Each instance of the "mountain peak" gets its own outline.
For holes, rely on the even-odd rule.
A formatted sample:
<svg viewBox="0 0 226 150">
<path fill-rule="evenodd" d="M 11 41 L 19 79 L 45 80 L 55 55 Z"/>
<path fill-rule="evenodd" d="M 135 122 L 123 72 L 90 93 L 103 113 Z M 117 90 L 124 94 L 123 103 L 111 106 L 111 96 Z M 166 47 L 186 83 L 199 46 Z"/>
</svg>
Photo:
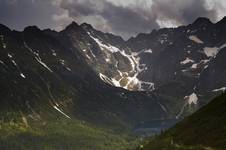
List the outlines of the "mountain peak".
<svg viewBox="0 0 226 150">
<path fill-rule="evenodd" d="M 5 32 L 11 31 L 8 27 L 0 23 L 0 33 Z"/>
<path fill-rule="evenodd" d="M 74 21 L 65 28 L 67 29 L 75 29 L 81 27 L 78 25 L 79 24 Z"/>
<path fill-rule="evenodd" d="M 36 26 L 29 26 L 25 28 L 24 31 L 25 32 L 33 32 L 42 31 Z"/>
<path fill-rule="evenodd" d="M 204 17 L 200 17 L 196 19 L 193 23 L 193 25 L 204 25 L 213 24 L 208 18 Z"/>
<path fill-rule="evenodd" d="M 204 17 L 200 17 L 196 19 L 192 24 L 192 25 L 197 26 L 204 25 L 208 25 L 213 24 L 210 20 L 209 18 Z"/>
<path fill-rule="evenodd" d="M 93 29 L 92 25 L 87 23 L 82 23 L 80 26 L 84 29 Z"/>
<path fill-rule="evenodd" d="M 217 21 L 217 25 L 226 25 L 226 16 L 224 17 L 218 22 Z"/>
</svg>

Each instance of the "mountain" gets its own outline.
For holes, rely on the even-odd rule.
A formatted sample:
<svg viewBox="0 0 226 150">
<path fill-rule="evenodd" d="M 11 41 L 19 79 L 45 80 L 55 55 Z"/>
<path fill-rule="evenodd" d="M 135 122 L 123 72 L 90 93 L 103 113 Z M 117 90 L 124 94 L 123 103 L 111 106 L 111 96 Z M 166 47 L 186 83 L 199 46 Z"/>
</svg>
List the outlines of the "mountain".
<svg viewBox="0 0 226 150">
<path fill-rule="evenodd" d="M 162 149 L 166 150 L 170 149 L 177 150 L 183 150 L 190 149 L 199 150 L 197 149 L 204 150 L 208 149 L 215 150 L 221 150 L 226 149 L 226 131 L 225 127 L 226 119 L 225 120 L 226 112 L 226 94 L 224 93 L 215 99 L 192 115 L 186 118 L 175 126 L 161 135 L 161 136 L 153 140 L 142 148 L 142 150 L 156 150 L 154 149 L 162 150 Z"/>
<path fill-rule="evenodd" d="M 195 22 L 187 26 L 183 26 L 176 28 L 161 29 L 157 31 L 155 30 L 148 34 L 139 34 L 138 36 L 127 41 L 128 45 L 134 50 L 139 51 L 146 50 L 150 50 L 153 52 L 149 55 L 145 54 L 140 56 L 141 64 L 145 64 L 149 69 L 146 70 L 140 73 L 138 77 L 141 80 L 147 80 L 154 83 L 156 92 L 166 96 L 172 100 L 169 101 L 177 101 L 176 105 L 180 104 L 181 112 L 176 116 L 180 117 L 183 113 L 185 105 L 193 103 L 195 105 L 199 107 L 204 105 L 215 96 L 216 96 L 213 91 L 220 88 L 225 87 L 226 84 L 223 78 L 225 75 L 225 55 L 225 31 L 224 29 L 226 17 L 214 25 L 208 18 L 198 18 Z"/>
<path fill-rule="evenodd" d="M 89 45 L 88 42 L 96 44 L 89 35 L 89 34 L 74 22 L 64 30 L 59 32 L 48 30 L 41 30 L 34 26 L 25 28 L 23 32 L 12 31 L 6 27 L 1 26 L 1 80 L 2 98 L 3 96 L 1 108 L 5 108 L 28 113 L 37 112 L 44 113 L 46 108 L 40 107 L 41 103 L 48 104 L 47 110 L 55 111 L 64 110 L 65 114 L 60 112 L 62 116 L 69 118 L 74 116 L 84 118 L 92 116 L 93 120 L 102 121 L 113 120 L 109 118 L 120 116 L 126 122 L 141 122 L 145 113 L 150 118 L 160 118 L 167 115 L 159 105 L 157 95 L 145 92 L 131 92 L 120 88 L 116 88 L 102 82 L 98 75 L 87 62 L 87 57 L 84 56 L 83 50 L 79 47 L 84 44 Z M 98 116 L 93 115 L 100 113 Z"/>
<path fill-rule="evenodd" d="M 109 145 L 113 139 L 118 147 L 118 141 L 124 141 L 123 146 L 130 146 L 126 135 L 131 133 L 153 135 L 171 126 L 177 121 L 199 109 L 226 88 L 226 70 L 225 35 L 226 18 L 214 24 L 206 18 L 198 18 L 194 23 L 176 28 L 166 28 L 153 31 L 147 34 L 140 34 L 126 41 L 119 36 L 108 33 L 104 33 L 95 29 L 91 25 L 84 23 L 80 25 L 74 21 L 59 33 L 50 29 L 42 30 L 35 26 L 30 26 L 19 32 L 10 29 L 4 25 L 0 25 L 0 93 L 1 99 L 0 112 L 2 117 L 0 129 L 3 128 L 0 142 L 11 141 L 6 147 L 15 142 L 19 149 L 23 149 L 21 135 L 34 140 L 40 150 L 52 146 L 45 143 L 48 140 L 60 142 L 59 137 L 70 137 L 54 149 L 63 149 L 60 145 L 65 146 L 72 144 L 74 138 L 78 139 L 79 135 L 87 141 L 94 141 L 88 148 L 95 146 L 99 149 L 115 149 Z M 103 139 L 107 136 L 105 147 L 101 147 L 103 143 L 95 138 Z M 84 148 L 87 144 L 74 142 Z M 71 132 L 76 128 L 79 134 Z M 11 133 L 4 139 L 4 133 Z M 39 140 L 46 136 L 46 140 Z M 90 136 L 88 131 L 92 131 Z M 44 133 L 39 136 L 39 132 Z M 69 127 L 65 128 L 68 123 Z M 52 129 L 56 129 L 57 133 Z"/>
<path fill-rule="evenodd" d="M 71 145 L 71 148 L 79 147 L 85 149 L 90 149 L 94 147 L 98 149 L 114 149 L 116 146 L 119 149 L 131 146 L 127 140 L 132 140 L 126 134 L 131 133 L 134 127 L 143 122 L 171 117 L 162 108 L 159 104 L 159 100 L 158 95 L 147 92 L 128 91 L 122 88 L 117 88 L 103 82 L 96 71 L 89 63 L 81 48 L 82 45 L 88 45 L 89 42 L 98 49 L 98 45 L 82 27 L 74 22 L 61 32 L 57 32 L 50 30 L 41 30 L 35 26 L 26 27 L 23 32 L 13 31 L 4 25 L 0 25 L 0 90 L 1 102 L 0 141 L 0 149 L 45 149 L 45 147 L 56 149 L 65 149 Z M 88 141 L 93 141 L 89 144 L 85 143 Z M 61 137 L 67 139 L 62 141 Z"/>
<path fill-rule="evenodd" d="M 128 90 L 137 91 L 142 91 L 152 90 L 154 87 L 153 83 L 141 81 L 137 78 L 138 74 L 143 70 L 139 63 L 139 59 L 135 56 L 138 54 L 132 52 L 130 48 L 128 47 L 126 42 L 120 37 L 112 34 L 100 32 L 95 29 L 90 25 L 84 23 L 80 26 L 87 34 L 82 36 L 90 39 L 90 41 L 86 41 L 84 38 L 79 41 L 82 43 L 79 48 L 85 56 L 88 62 L 96 71 L 99 75 L 102 80 L 107 83 L 117 87 L 122 87 Z M 145 85 L 147 89 L 142 89 Z M 78 39 L 71 39 L 75 41 Z"/>
<path fill-rule="evenodd" d="M 150 33 L 146 34 L 142 33 L 126 41 L 119 37 L 108 33 L 104 33 L 96 30 L 90 25 L 86 24 L 82 24 L 81 26 L 91 38 L 95 44 L 90 43 L 90 46 L 82 48 L 89 64 L 99 75 L 102 80 L 107 83 L 118 87 L 122 87 L 128 90 L 137 91 L 148 91 L 156 93 L 161 96 L 161 104 L 167 112 L 172 114 L 177 118 L 182 118 L 208 103 L 211 99 L 217 95 L 216 90 L 224 88 L 226 84 L 224 77 L 226 74 L 224 65 L 226 56 L 225 53 L 226 39 L 224 27 L 226 26 L 226 17 L 214 24 L 209 19 L 200 17 L 191 24 L 174 28 L 165 28 L 158 30 L 154 30 Z"/>
</svg>

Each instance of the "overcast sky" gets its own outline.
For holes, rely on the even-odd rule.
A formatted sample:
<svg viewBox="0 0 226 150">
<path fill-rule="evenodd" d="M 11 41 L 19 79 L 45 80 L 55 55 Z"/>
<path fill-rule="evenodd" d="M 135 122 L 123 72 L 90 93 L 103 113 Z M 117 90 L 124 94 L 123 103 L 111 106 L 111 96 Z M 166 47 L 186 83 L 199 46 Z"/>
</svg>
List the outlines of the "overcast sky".
<svg viewBox="0 0 226 150">
<path fill-rule="evenodd" d="M 173 27 L 181 25 L 185 25 L 193 22 L 198 17 L 208 17 L 211 21 L 215 22 L 221 19 L 226 13 L 226 0 L 0 0 L 0 22 L 8 26 L 13 29 L 22 30 L 29 25 L 35 25 L 43 29 L 46 28 L 51 28 L 57 30 L 61 30 L 73 21 L 80 23 L 86 22 L 93 25 L 96 28 L 105 32 L 109 32 L 120 35 L 126 39 L 141 32 L 150 32 L 151 30 L 163 27 Z"/>
</svg>

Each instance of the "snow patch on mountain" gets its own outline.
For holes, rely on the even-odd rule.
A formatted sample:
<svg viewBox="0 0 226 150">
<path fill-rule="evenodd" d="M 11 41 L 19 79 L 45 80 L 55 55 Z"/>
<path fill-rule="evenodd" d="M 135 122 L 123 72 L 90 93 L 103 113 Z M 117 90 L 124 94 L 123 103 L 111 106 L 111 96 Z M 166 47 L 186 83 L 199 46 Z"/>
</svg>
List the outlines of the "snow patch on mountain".
<svg viewBox="0 0 226 150">
<path fill-rule="evenodd" d="M 7 55 L 11 60 L 12 56 L 12 55 L 8 53 Z"/>
<path fill-rule="evenodd" d="M 184 69 L 180 71 L 185 72 L 186 72 L 190 70 Z"/>
<path fill-rule="evenodd" d="M 119 81 L 114 78 L 112 78 L 112 82 L 114 86 L 119 87 L 123 87 L 121 85 Z M 127 89 L 128 88 L 124 87 L 123 88 Z"/>
<path fill-rule="evenodd" d="M 94 55 L 94 53 L 92 52 L 92 50 L 89 50 L 89 51 L 87 49 L 84 49 L 82 51 L 85 54 L 86 58 L 88 58 L 89 60 L 92 60 L 92 58 L 91 57 L 92 56 L 93 58 L 96 58 L 96 56 Z M 90 55 L 91 55 L 91 56 Z"/>
<path fill-rule="evenodd" d="M 222 87 L 222 88 L 212 90 L 212 92 L 219 92 L 220 91 L 225 92 L 226 91 L 226 87 Z"/>
<path fill-rule="evenodd" d="M 91 60 L 91 57 L 87 54 L 85 54 L 87 58 Z"/>
<path fill-rule="evenodd" d="M 113 82 L 112 84 L 112 79 L 108 78 L 108 77 L 101 73 L 99 73 L 99 75 L 100 79 L 106 83 L 111 84 L 112 86 Z M 116 87 L 117 85 L 117 87 L 121 85 L 119 84 L 115 84 Z"/>
<path fill-rule="evenodd" d="M 108 58 L 105 59 L 106 62 L 110 62 L 111 60 Z"/>
<path fill-rule="evenodd" d="M 24 44 L 25 48 L 27 48 L 30 52 L 34 54 L 36 61 L 38 62 L 49 71 L 52 72 L 53 72 L 42 60 L 37 52 L 33 51 L 26 43 L 25 41 Z"/>
<path fill-rule="evenodd" d="M 21 71 L 19 67 L 13 58 L 13 56 L 9 53 L 7 54 L 11 61 L 17 69 L 19 73 L 19 74 L 22 78 L 26 78 L 26 77 Z M 4 64 L 4 62 L 1 63 Z"/>
<path fill-rule="evenodd" d="M 210 65 L 205 65 L 204 68 L 204 70 L 208 68 L 209 66 Z"/>
<path fill-rule="evenodd" d="M 20 73 L 20 75 L 22 78 L 26 78 L 26 76 L 22 73 Z"/>
<path fill-rule="evenodd" d="M 184 112 L 186 107 L 193 104 L 197 105 L 198 103 L 198 98 L 197 94 L 193 92 L 193 94 L 192 92 L 189 96 L 185 96 L 184 99 L 186 102 L 182 107 L 179 112 L 176 116 L 176 119 L 179 119 Z"/>
<path fill-rule="evenodd" d="M 189 39 L 199 44 L 203 44 L 204 42 L 197 37 L 198 36 L 193 35 L 188 37 L 190 38 Z"/>
<path fill-rule="evenodd" d="M 90 50 L 90 52 L 94 59 L 95 58 L 96 58 L 95 54 Z"/>
<path fill-rule="evenodd" d="M 55 109 L 67 118 L 72 119 L 62 111 L 56 106 L 53 106 L 54 108 Z"/>
<path fill-rule="evenodd" d="M 61 59 L 59 61 L 64 67 L 65 63 L 65 60 Z"/>
<path fill-rule="evenodd" d="M 197 104 L 198 102 L 198 96 L 195 94 L 197 93 L 193 93 L 188 96 L 185 96 L 184 98 L 188 103 L 189 105 L 193 104 Z"/>
<path fill-rule="evenodd" d="M 139 86 L 139 90 L 142 91 L 145 89 L 142 89 L 142 84 L 147 85 L 149 86 L 149 90 L 153 90 L 155 89 L 154 87 L 154 83 L 150 82 L 140 81 L 138 78 L 139 73 L 143 72 L 145 70 L 146 66 L 145 64 L 140 64 L 140 59 L 139 55 L 138 57 L 139 53 L 132 53 L 132 57 L 136 64 L 135 67 L 136 65 L 136 73 L 132 79 L 134 79 L 130 82 L 134 82 L 138 84 Z"/>
<path fill-rule="evenodd" d="M 183 64 L 193 63 L 195 61 L 189 58 L 186 58 L 186 59 L 180 62 L 180 64 L 185 65 Z"/>
<path fill-rule="evenodd" d="M 14 60 L 11 54 L 7 53 L 9 54 L 7 54 L 13 64 L 17 67 L 18 67 L 16 62 Z"/>
<path fill-rule="evenodd" d="M 207 69 L 205 68 L 209 66 L 204 64 L 206 64 L 209 63 L 210 59 L 206 60 L 202 60 L 198 63 L 191 64 L 193 65 L 189 68 L 193 69 L 197 69 L 200 65 L 206 65 L 202 68 L 205 69 Z"/>
<path fill-rule="evenodd" d="M 129 60 L 132 67 L 131 73 L 132 72 L 136 72 L 136 65 L 138 65 L 139 61 L 140 60 L 137 60 L 133 55 L 125 54 L 127 53 L 123 50 L 118 52 L 122 53 L 120 54 L 122 55 L 128 59 Z"/>
<path fill-rule="evenodd" d="M 98 44 L 101 49 L 101 50 L 105 51 L 103 50 L 107 50 L 113 53 L 119 52 L 119 49 L 118 48 L 113 46 L 109 44 L 110 45 L 103 44 L 103 42 L 97 38 L 93 37 L 88 31 L 89 36 Z"/>
<path fill-rule="evenodd" d="M 71 72 L 72 71 L 71 68 L 70 69 L 67 65 L 66 67 L 65 60 L 61 59 L 59 59 L 59 63 L 65 68 L 69 71 Z"/>
<path fill-rule="evenodd" d="M 218 54 L 220 50 L 226 47 L 226 44 L 221 45 L 223 46 L 217 47 L 205 47 L 204 49 L 204 53 L 205 53 L 207 57 L 214 57 Z"/>
<path fill-rule="evenodd" d="M 201 60 L 200 63 L 205 64 L 209 62 L 211 60 L 208 59 L 206 60 Z"/>
<path fill-rule="evenodd" d="M 122 49 L 122 50 L 108 43 L 104 44 L 101 40 L 92 36 L 91 33 L 87 32 L 92 39 L 97 43 L 101 50 L 105 52 L 106 56 L 105 60 L 107 63 L 111 63 L 110 55 L 113 53 L 119 53 L 129 61 L 132 69 L 128 72 L 121 72 L 119 69 L 118 71 L 120 75 L 120 77 L 111 77 L 113 78 L 108 77 L 102 73 L 99 73 L 100 78 L 105 82 L 109 84 L 113 85 L 117 87 L 121 87 L 126 89 L 129 90 L 133 90 L 135 89 L 141 91 L 145 90 L 141 87 L 144 86 L 148 86 L 150 90 L 153 90 L 154 88 L 154 83 L 143 81 L 142 81 L 138 79 L 138 75 L 143 71 L 145 70 L 146 66 L 145 64 L 140 64 L 140 59 L 139 54 L 143 52 L 148 53 L 152 53 L 152 50 L 150 49 L 145 49 L 139 52 L 134 52 L 130 54 L 127 54 L 125 50 Z M 116 68 L 118 68 L 117 65 L 118 61 L 116 64 Z"/>
<path fill-rule="evenodd" d="M 216 47 L 205 47 L 204 49 L 204 53 L 205 53 L 207 57 L 212 57 L 216 56 L 218 52 L 218 48 Z"/>
<path fill-rule="evenodd" d="M 38 55 L 37 57 L 35 57 L 38 62 L 44 67 L 51 72 L 54 72 L 43 62 L 42 61 Z"/>
<path fill-rule="evenodd" d="M 52 49 L 51 48 L 52 54 L 53 56 L 57 56 L 56 51 Z"/>
<path fill-rule="evenodd" d="M 192 65 L 191 68 L 193 69 L 197 69 L 198 68 L 198 64 L 196 63 Z"/>
<path fill-rule="evenodd" d="M 144 50 L 144 53 L 153 53 L 152 49 L 146 49 L 148 50 Z"/>
<path fill-rule="evenodd" d="M 66 68 L 67 70 L 71 72 L 72 71 L 71 68 L 67 67 Z"/>
</svg>

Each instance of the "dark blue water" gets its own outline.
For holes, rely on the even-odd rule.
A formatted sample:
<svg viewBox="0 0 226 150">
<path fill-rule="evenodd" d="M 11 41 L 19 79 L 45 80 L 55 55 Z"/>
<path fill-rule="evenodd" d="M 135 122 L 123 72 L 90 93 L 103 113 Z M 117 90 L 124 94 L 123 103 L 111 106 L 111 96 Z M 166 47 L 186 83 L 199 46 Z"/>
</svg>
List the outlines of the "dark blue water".
<svg viewBox="0 0 226 150">
<path fill-rule="evenodd" d="M 177 123 L 180 120 L 174 119 L 160 119 L 158 120 L 152 120 L 147 122 L 143 122 L 139 124 L 134 128 L 134 132 L 137 136 L 146 137 L 154 136 L 159 134 L 163 131 L 167 130 L 168 129 Z"/>
</svg>

